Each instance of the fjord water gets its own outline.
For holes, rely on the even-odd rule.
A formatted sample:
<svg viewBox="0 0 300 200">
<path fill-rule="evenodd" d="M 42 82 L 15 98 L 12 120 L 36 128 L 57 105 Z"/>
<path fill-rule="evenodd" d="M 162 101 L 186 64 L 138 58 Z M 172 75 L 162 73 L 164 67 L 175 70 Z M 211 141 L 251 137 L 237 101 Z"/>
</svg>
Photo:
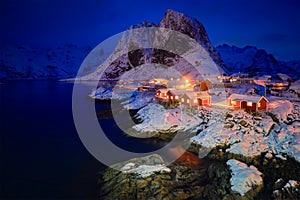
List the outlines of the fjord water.
<svg viewBox="0 0 300 200">
<path fill-rule="evenodd" d="M 104 166 L 90 155 L 82 144 L 78 136 L 73 122 L 71 105 L 72 101 L 71 97 L 73 84 L 68 83 L 64 83 L 53 81 L 8 81 L 0 86 L 0 168 L 0 198 L 15 198 L 19 199 L 30 198 L 68 198 L 72 199 L 83 198 L 95 198 L 97 193 L 97 174 Z"/>
<path fill-rule="evenodd" d="M 30 198 L 48 198 L 93 199 L 97 197 L 97 181 L 98 173 L 106 168 L 89 153 L 80 140 L 73 121 L 72 110 L 72 94 L 73 84 L 69 83 L 53 81 L 8 81 L 0 86 L 0 188 L 0 198 L 15 198 L 19 199 Z M 117 145 L 130 151 L 141 152 L 146 152 L 157 149 L 165 144 L 149 140 L 140 140 L 125 136 L 117 126 L 112 118 L 108 116 L 98 120 L 104 130 L 110 133 L 109 138 Z M 98 104 L 95 108 L 101 112 L 109 110 L 109 105 L 105 104 Z M 86 99 L 87 103 L 93 103 L 93 101 L 87 99 L 87 97 L 82 97 Z"/>
</svg>

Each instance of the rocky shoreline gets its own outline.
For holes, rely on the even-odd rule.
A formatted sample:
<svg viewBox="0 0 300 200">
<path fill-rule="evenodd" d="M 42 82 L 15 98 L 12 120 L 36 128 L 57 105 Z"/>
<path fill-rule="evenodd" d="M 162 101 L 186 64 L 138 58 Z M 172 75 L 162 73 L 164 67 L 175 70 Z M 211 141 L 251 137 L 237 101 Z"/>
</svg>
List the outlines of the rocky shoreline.
<svg viewBox="0 0 300 200">
<path fill-rule="evenodd" d="M 286 120 L 279 115 L 253 113 L 229 112 L 220 112 L 214 113 L 213 110 L 203 110 L 198 113 L 197 118 L 197 123 L 191 125 L 190 129 L 185 130 L 178 126 L 162 126 L 166 130 L 162 129 L 157 131 L 154 137 L 166 141 L 170 140 L 180 131 L 186 132 L 185 138 L 191 138 L 193 134 L 201 140 L 192 139 L 192 143 L 187 150 L 197 156 L 199 162 L 191 158 L 187 158 L 184 155 L 166 167 L 164 160 L 158 155 L 154 155 L 147 158 L 139 158 L 131 160 L 118 164 L 120 169 L 128 164 L 136 168 L 129 172 L 120 171 L 109 167 L 99 178 L 99 199 L 279 199 L 297 199 L 300 194 L 299 190 L 300 176 L 300 163 L 288 152 L 291 147 L 289 141 L 294 135 L 288 131 L 292 128 L 296 130 L 298 125 L 294 124 L 299 120 L 299 106 L 294 104 L 292 112 L 287 114 Z M 231 180 L 234 174 L 230 167 L 226 164 L 229 160 L 233 160 L 237 162 L 241 162 L 247 172 L 248 167 L 257 169 L 258 174 L 260 174 L 262 182 L 257 183 L 251 179 L 251 173 L 246 177 L 242 178 L 238 176 L 238 180 L 243 182 L 251 186 L 245 193 L 240 193 L 232 189 L 233 186 Z M 228 131 L 228 135 L 237 134 L 236 138 L 228 138 L 223 135 L 210 133 L 214 138 L 213 148 L 209 146 L 205 137 L 205 131 L 214 126 L 218 126 L 219 122 L 223 131 Z M 145 177 L 135 173 L 141 166 L 146 164 L 151 166 L 159 164 L 167 168 L 167 171 L 156 171 Z M 249 147 L 252 151 L 241 151 L 244 153 L 239 154 L 230 149 L 238 144 L 245 144 L 245 142 L 251 144 Z M 136 116 L 141 114 L 140 110 L 134 110 L 131 115 L 137 124 L 142 124 L 146 118 Z M 147 131 L 142 132 L 134 131 L 140 134 L 154 134 Z M 251 140 L 241 141 L 237 139 L 245 137 Z M 202 160 L 208 163 L 205 167 L 200 164 Z M 169 110 L 166 114 L 170 114 Z M 188 132 L 192 130 L 192 134 Z"/>
</svg>

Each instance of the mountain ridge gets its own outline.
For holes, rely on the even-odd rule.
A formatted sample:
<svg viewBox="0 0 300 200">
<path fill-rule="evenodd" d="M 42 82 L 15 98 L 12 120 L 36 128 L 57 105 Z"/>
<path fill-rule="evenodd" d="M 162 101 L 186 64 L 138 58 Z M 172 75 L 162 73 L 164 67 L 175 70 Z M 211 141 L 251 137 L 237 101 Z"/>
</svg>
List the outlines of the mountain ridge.
<svg viewBox="0 0 300 200">
<path fill-rule="evenodd" d="M 271 54 L 266 51 L 267 50 L 256 48 L 258 47 L 248 45 L 244 47 L 238 47 L 234 45 L 224 44 L 216 46 L 217 51 L 219 52 L 225 63 L 231 73 L 237 73 L 239 72 L 244 73 L 248 73 L 254 75 L 273 75 L 277 73 L 284 73 L 289 75 L 295 80 L 300 78 L 299 73 L 300 75 L 300 60 L 290 61 L 284 61 L 278 60 Z"/>
</svg>

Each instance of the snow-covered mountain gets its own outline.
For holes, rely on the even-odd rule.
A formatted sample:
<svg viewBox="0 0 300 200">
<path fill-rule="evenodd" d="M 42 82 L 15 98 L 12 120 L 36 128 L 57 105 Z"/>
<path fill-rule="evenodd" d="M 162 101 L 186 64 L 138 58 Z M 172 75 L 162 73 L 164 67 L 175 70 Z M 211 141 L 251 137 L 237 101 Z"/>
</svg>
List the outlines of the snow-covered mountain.
<svg viewBox="0 0 300 200">
<path fill-rule="evenodd" d="M 162 19 L 158 25 L 158 27 L 171 29 L 172 30 L 178 31 L 189 36 L 194 39 L 206 49 L 209 53 L 212 58 L 215 62 L 217 64 L 225 71 L 227 71 L 226 67 L 223 62 L 220 55 L 216 50 L 214 46 L 212 45 L 210 41 L 207 33 L 204 26 L 195 18 L 190 17 L 182 13 L 177 12 L 172 10 L 167 10 L 163 19 Z"/>
<path fill-rule="evenodd" d="M 300 61 L 294 61 L 286 62 L 277 60 L 273 55 L 268 53 L 264 50 L 251 46 L 246 46 L 242 48 L 236 46 L 232 46 L 227 44 L 224 44 L 216 47 L 217 50 L 220 54 L 226 65 L 231 73 L 237 73 L 237 72 L 253 74 L 253 75 L 260 74 L 258 75 L 264 74 L 262 75 L 268 74 L 270 75 L 279 73 L 283 73 L 287 74 L 296 80 L 300 78 Z"/>
<path fill-rule="evenodd" d="M 125 74 L 133 74 L 126 77 L 127 80 L 132 78 L 137 79 L 138 76 L 146 80 L 153 77 L 154 75 L 158 78 L 166 78 L 183 76 L 191 78 L 197 78 L 201 79 L 202 75 L 216 76 L 228 72 L 219 54 L 211 43 L 203 25 L 195 19 L 178 12 L 171 10 L 167 10 L 161 21 L 156 25 L 150 22 L 143 22 L 137 25 L 131 27 L 124 33 L 119 41 L 115 50 L 110 58 L 106 62 L 101 64 L 95 72 L 79 79 L 84 80 L 119 80 Z M 139 66 L 151 63 L 154 65 L 148 72 L 147 76 L 137 74 L 136 71 L 144 71 L 139 69 Z M 164 68 L 165 73 L 158 73 L 160 68 Z M 174 51 L 181 52 L 176 54 Z M 142 28 L 151 28 L 146 30 Z M 174 71 L 179 72 L 174 74 Z M 169 49 L 168 51 L 163 49 Z"/>
<path fill-rule="evenodd" d="M 75 45 L 69 44 L 50 49 L 45 50 L 37 49 L 33 49 L 29 47 L 20 45 L 21 46 L 4 46 L 0 47 L 0 79 L 48 79 L 67 78 L 76 76 L 78 68 L 86 56 L 91 50 L 91 47 L 79 47 Z"/>
</svg>

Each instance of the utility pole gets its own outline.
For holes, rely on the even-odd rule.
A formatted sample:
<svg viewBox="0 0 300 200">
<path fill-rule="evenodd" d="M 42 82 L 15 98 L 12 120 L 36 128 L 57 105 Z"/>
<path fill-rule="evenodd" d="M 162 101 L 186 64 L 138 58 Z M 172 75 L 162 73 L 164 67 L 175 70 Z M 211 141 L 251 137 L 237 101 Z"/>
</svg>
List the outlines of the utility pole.
<svg viewBox="0 0 300 200">
<path fill-rule="evenodd" d="M 264 83 L 264 95 L 266 98 L 266 80 Z"/>
</svg>

